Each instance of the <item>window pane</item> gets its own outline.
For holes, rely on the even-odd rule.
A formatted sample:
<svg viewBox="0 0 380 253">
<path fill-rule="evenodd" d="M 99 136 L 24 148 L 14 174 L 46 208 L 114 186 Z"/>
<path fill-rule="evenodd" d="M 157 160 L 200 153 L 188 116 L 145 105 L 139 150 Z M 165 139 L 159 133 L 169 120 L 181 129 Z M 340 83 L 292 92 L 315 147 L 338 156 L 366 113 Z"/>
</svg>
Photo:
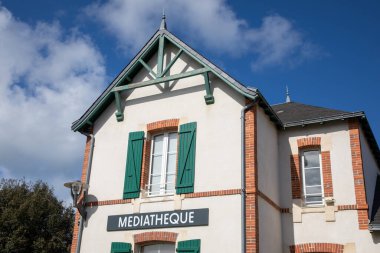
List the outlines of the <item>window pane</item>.
<svg viewBox="0 0 380 253">
<path fill-rule="evenodd" d="M 161 176 L 159 175 L 157 176 L 152 176 L 151 178 L 150 193 L 153 194 L 159 194 L 160 192 L 160 186 Z"/>
<path fill-rule="evenodd" d="M 156 245 L 152 245 L 144 246 L 142 252 L 143 253 L 175 253 L 175 245 L 173 244 L 154 244 Z"/>
<path fill-rule="evenodd" d="M 167 175 L 166 178 L 167 182 L 166 180 L 166 189 L 169 190 L 174 190 L 175 182 L 175 176 L 174 174 L 172 175 Z"/>
<path fill-rule="evenodd" d="M 320 169 L 318 168 L 314 168 L 316 169 L 306 169 L 304 170 L 305 176 L 305 181 L 306 186 L 322 185 L 321 184 Z"/>
<path fill-rule="evenodd" d="M 319 151 L 307 151 L 305 152 L 304 153 L 304 164 L 305 168 L 312 167 L 319 167 Z"/>
<path fill-rule="evenodd" d="M 168 151 L 171 152 L 176 152 L 177 148 L 177 133 L 170 133 L 169 135 L 169 139 L 168 143 L 169 143 Z"/>
<path fill-rule="evenodd" d="M 306 187 L 306 192 L 307 196 L 309 194 L 320 194 L 321 196 L 322 192 L 322 187 L 320 186 L 315 186 L 311 187 Z"/>
<path fill-rule="evenodd" d="M 319 204 L 317 203 L 322 203 L 322 196 L 307 196 L 305 200 L 306 200 L 306 203 L 314 203 Z"/>
<path fill-rule="evenodd" d="M 162 156 L 160 155 L 158 156 L 153 156 L 152 159 L 152 174 L 157 175 L 157 174 L 161 174 L 162 160 Z"/>
<path fill-rule="evenodd" d="M 159 135 L 154 137 L 154 145 L 153 154 L 162 154 L 163 145 L 163 141 L 164 135 Z"/>
<path fill-rule="evenodd" d="M 168 161 L 167 168 L 167 173 L 173 173 L 175 172 L 176 164 L 176 154 L 169 154 L 168 157 L 167 163 Z"/>
</svg>

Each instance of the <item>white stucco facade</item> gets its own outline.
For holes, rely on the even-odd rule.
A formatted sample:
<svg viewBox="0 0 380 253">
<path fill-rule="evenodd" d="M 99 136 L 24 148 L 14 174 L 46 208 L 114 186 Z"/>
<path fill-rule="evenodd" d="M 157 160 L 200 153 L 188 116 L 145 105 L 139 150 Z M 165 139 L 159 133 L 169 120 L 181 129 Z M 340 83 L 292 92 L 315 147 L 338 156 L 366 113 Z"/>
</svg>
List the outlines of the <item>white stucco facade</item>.
<svg viewBox="0 0 380 253">
<path fill-rule="evenodd" d="M 121 101 L 119 110 L 115 99 L 88 122 L 95 140 L 90 164 L 85 162 L 91 170 L 88 182 L 90 186 L 85 201 L 92 203 L 86 209 L 88 213 L 81 235 L 80 252 L 111 252 L 111 243 L 116 242 L 128 243 L 136 253 L 142 244 L 135 243 L 135 236 L 147 232 L 171 232 L 176 234 L 176 241 L 171 243 L 196 239 L 201 241 L 200 252 L 242 252 L 243 228 L 255 231 L 255 235 L 245 239 L 250 243 L 246 252 L 288 253 L 293 245 L 329 243 L 343 245 L 345 253 L 371 253 L 380 252 L 380 236 L 378 232 L 370 233 L 368 229 L 360 229 L 354 175 L 352 148 L 352 138 L 347 120 L 334 120 L 320 124 L 311 124 L 284 128 L 278 116 L 264 100 L 256 100 L 244 93 L 252 90 L 239 92 L 236 87 L 228 83 L 227 74 L 212 72 L 208 68 L 211 90 L 215 103 L 205 104 L 206 81 L 202 73 L 185 78 L 181 78 L 120 92 Z M 147 148 L 147 140 L 151 140 L 152 136 L 148 129 L 149 124 L 176 118 L 179 126 L 196 121 L 196 138 L 193 191 L 183 194 L 172 194 L 150 197 L 145 194 L 146 186 L 140 185 L 141 194 L 137 197 L 127 199 L 123 194 L 125 189 L 127 151 L 130 145 L 129 133 L 142 131 L 145 137 L 142 156 L 152 159 L 152 149 Z M 312 147 L 320 152 L 328 152 L 333 194 L 329 201 L 317 206 L 305 206 L 302 200 L 292 197 L 292 183 L 291 160 L 294 156 L 301 158 L 298 140 L 319 137 L 321 143 Z M 112 231 L 106 230 L 109 216 L 190 210 L 208 209 L 208 224 L 199 226 L 167 227 Z M 366 197 L 369 214 L 372 207 L 377 176 L 379 171 L 373 149 L 368 142 L 363 129 L 360 129 L 360 146 Z M 180 55 L 168 72 L 168 76 L 179 75 L 203 68 L 202 62 L 196 60 L 188 53 L 178 54 L 178 48 L 166 42 L 163 53 L 163 67 L 167 66 L 176 55 Z M 144 84 L 157 78 L 159 56 L 155 52 L 146 62 L 149 67 L 142 67 L 129 79 L 132 84 Z M 242 109 L 253 101 L 257 102 L 251 110 L 255 121 L 245 122 L 245 136 L 242 140 Z M 242 189 L 242 154 L 249 174 L 246 179 L 247 189 Z M 250 200 L 246 204 L 247 217 L 242 217 L 242 191 Z M 121 110 L 124 116 L 124 120 L 116 120 L 115 113 Z M 156 131 L 163 133 L 169 130 L 163 128 Z M 251 153 L 242 153 L 247 146 Z M 179 131 L 179 127 L 175 126 L 170 131 Z M 180 170 L 176 160 L 176 174 Z M 242 227 L 243 219 L 247 220 L 246 226 Z M 145 244 L 158 243 L 148 240 Z M 253 250 L 253 244 L 259 246 Z M 147 169 L 140 166 L 142 171 Z"/>
</svg>

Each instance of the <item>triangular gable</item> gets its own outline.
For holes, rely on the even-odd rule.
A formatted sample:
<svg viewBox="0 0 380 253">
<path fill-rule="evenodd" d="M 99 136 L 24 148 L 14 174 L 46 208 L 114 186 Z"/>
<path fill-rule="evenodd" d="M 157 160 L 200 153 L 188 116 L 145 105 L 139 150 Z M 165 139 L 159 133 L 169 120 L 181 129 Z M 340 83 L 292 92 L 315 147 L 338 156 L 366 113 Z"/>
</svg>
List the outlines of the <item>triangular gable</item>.
<svg viewBox="0 0 380 253">
<path fill-rule="evenodd" d="M 89 126 L 94 122 L 100 113 L 115 99 L 117 109 L 116 116 L 118 121 L 123 121 L 123 113 L 120 101 L 120 93 L 124 90 L 137 88 L 160 83 L 184 78 L 196 75 L 204 75 L 205 81 L 205 88 L 206 92 L 205 99 L 206 104 L 210 104 L 214 103 L 209 84 L 208 74 L 211 73 L 223 81 L 237 92 L 250 99 L 260 99 L 261 105 L 275 122 L 279 125 L 281 125 L 280 121 L 269 105 L 256 88 L 248 88 L 243 85 L 231 77 L 215 65 L 210 62 L 175 36 L 165 29 L 161 29 L 156 32 L 147 43 L 133 59 L 98 98 L 84 114 L 76 121 L 72 125 L 72 130 L 76 131 L 80 131 Z M 202 68 L 187 72 L 175 75 L 167 76 L 166 73 L 179 57 L 181 54 L 185 54 L 202 66 Z M 164 43 L 169 42 L 179 49 L 176 55 L 166 66 L 163 66 L 163 58 Z M 137 83 L 131 83 L 133 77 L 142 67 L 148 70 L 155 79 L 148 81 Z M 151 69 L 145 60 L 150 58 L 154 53 L 158 53 L 157 74 Z"/>
</svg>

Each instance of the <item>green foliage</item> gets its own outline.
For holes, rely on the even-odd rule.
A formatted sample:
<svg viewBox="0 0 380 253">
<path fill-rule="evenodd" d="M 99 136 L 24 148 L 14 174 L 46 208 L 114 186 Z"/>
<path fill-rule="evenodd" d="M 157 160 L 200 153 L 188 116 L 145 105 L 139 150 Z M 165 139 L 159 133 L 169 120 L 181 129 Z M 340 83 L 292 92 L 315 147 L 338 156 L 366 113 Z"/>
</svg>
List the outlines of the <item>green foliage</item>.
<svg viewBox="0 0 380 253">
<path fill-rule="evenodd" d="M 70 245 L 72 237 L 72 231 L 74 216 L 72 208 L 68 207 L 64 207 L 62 202 L 55 197 L 51 188 L 46 183 L 39 181 L 33 184 L 25 182 L 25 180 L 2 179 L 0 182 L 0 252 L 5 253 L 33 253 L 31 252 L 39 253 L 52 252 L 57 253 L 70 251 Z"/>
</svg>

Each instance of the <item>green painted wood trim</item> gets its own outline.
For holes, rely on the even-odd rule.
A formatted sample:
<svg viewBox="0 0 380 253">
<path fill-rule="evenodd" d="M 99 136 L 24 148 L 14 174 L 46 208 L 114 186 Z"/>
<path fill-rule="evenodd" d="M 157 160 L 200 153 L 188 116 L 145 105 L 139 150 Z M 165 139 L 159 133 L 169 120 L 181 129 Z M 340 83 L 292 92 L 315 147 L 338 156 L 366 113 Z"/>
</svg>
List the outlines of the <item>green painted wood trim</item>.
<svg viewBox="0 0 380 253">
<path fill-rule="evenodd" d="M 213 93 L 212 95 L 210 84 L 208 72 L 206 72 L 203 74 L 204 76 L 205 83 L 206 95 L 204 96 L 205 100 L 205 101 L 207 105 L 214 104 L 215 100 L 214 99 Z"/>
<path fill-rule="evenodd" d="M 176 251 L 176 252 L 181 253 L 200 253 L 201 241 L 200 239 L 197 239 L 193 240 L 179 241 L 178 244 Z"/>
<path fill-rule="evenodd" d="M 141 64 L 140 63 L 137 58 L 136 60 L 132 60 L 133 64 L 123 73 L 118 76 L 118 79 L 113 81 L 114 84 L 114 88 L 110 90 L 108 94 L 101 98 L 101 99 L 91 111 L 88 115 L 79 121 L 79 123 L 74 123 L 72 127 L 72 131 L 78 131 L 88 123 L 105 105 L 105 103 L 109 101 L 110 97 L 112 91 L 115 91 L 115 88 L 120 86 L 125 88 L 120 90 L 127 90 L 129 89 L 127 85 L 122 85 L 125 80 L 130 80 L 129 74 L 135 69 L 137 64 Z M 248 98 L 252 99 L 256 99 L 258 95 L 252 95 L 244 91 L 237 87 L 231 82 L 222 75 L 215 71 L 207 65 L 200 59 L 196 56 L 189 52 L 186 48 L 181 46 L 174 40 L 168 36 L 169 35 L 164 34 L 165 38 L 166 39 L 181 50 L 187 53 L 187 55 L 203 66 L 204 66 L 208 69 L 215 75 L 234 89 L 234 90 Z M 152 50 L 156 47 L 159 42 L 160 35 L 156 35 L 158 36 L 149 44 L 145 50 L 140 56 L 139 58 L 144 58 Z M 165 67 L 168 68 L 164 70 L 165 74 L 170 68 Z M 161 80 L 157 83 L 166 82 Z M 156 82 L 152 84 L 156 84 Z"/>
<path fill-rule="evenodd" d="M 157 77 L 161 77 L 162 75 L 163 68 L 164 52 L 164 46 L 165 38 L 162 34 L 159 39 L 158 55 L 157 60 Z"/>
<path fill-rule="evenodd" d="M 123 121 L 124 117 L 124 114 L 121 106 L 121 102 L 120 93 L 118 92 L 114 92 L 115 98 L 116 111 L 115 114 L 118 122 Z"/>
<path fill-rule="evenodd" d="M 166 67 L 162 74 L 163 77 L 168 71 L 169 71 L 172 66 L 177 60 L 179 58 L 183 51 L 183 49 L 179 49 L 179 50 L 174 57 Z"/>
<path fill-rule="evenodd" d="M 197 122 L 191 122 L 180 126 L 179 137 L 178 165 L 177 173 L 176 188 L 176 193 L 179 194 L 190 193 L 194 192 L 194 187 L 195 165 L 196 143 L 196 134 Z"/>
<path fill-rule="evenodd" d="M 132 245 L 130 243 L 118 242 L 112 242 L 111 245 L 111 253 L 131 253 L 132 251 Z"/>
<path fill-rule="evenodd" d="M 117 92 L 117 91 L 121 91 L 138 88 L 155 84 L 176 80 L 193 76 L 201 74 L 207 71 L 211 71 L 207 68 L 203 68 L 199 69 L 182 73 L 155 79 L 156 80 L 152 80 L 141 82 L 135 83 L 122 86 L 113 88 L 112 91 Z"/>
<path fill-rule="evenodd" d="M 130 132 L 129 135 L 127 153 L 126 163 L 125 178 L 124 184 L 123 199 L 139 198 L 140 193 L 140 186 L 141 172 L 143 151 L 144 137 L 144 131 L 138 131 L 136 132 Z"/>
<path fill-rule="evenodd" d="M 157 78 L 157 75 L 153 70 L 145 61 L 140 58 L 139 61 L 148 72 L 155 78 Z"/>
<path fill-rule="evenodd" d="M 248 98 L 255 99 L 256 96 L 253 96 L 243 91 L 237 87 L 231 82 L 227 79 L 211 68 L 210 67 L 210 71 L 215 75 L 232 87 L 234 90 Z M 184 50 L 189 56 L 197 62 L 204 67 L 208 67 L 203 61 L 196 56 L 191 53 L 185 48 L 180 45 L 175 41 L 171 38 L 169 36 L 165 35 L 165 38 L 168 40 L 180 49 Z"/>
</svg>

